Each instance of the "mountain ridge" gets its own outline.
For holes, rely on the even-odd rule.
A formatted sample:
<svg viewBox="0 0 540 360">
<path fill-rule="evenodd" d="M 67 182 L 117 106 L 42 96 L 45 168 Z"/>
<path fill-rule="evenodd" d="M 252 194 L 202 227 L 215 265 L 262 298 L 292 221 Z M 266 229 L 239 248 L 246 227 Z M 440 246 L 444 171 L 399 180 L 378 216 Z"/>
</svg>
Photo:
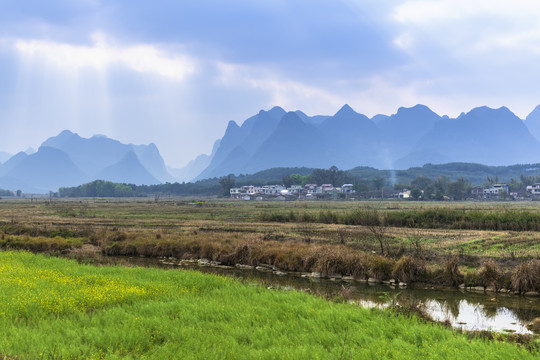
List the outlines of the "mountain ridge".
<svg viewBox="0 0 540 360">
<path fill-rule="evenodd" d="M 148 185 L 175 180 L 166 170 L 166 166 L 155 144 L 143 145 L 124 144 L 117 140 L 101 135 L 95 135 L 90 138 L 83 138 L 67 129 L 55 136 L 51 137 L 44 141 L 36 153 L 29 154 L 20 151 L 0 166 L 0 187 L 12 190 L 20 190 L 33 193 L 44 193 L 58 190 L 59 187 L 73 186 L 84 182 L 98 179 Z"/>
<path fill-rule="evenodd" d="M 284 114 L 276 127 L 269 126 L 264 137 L 258 138 L 249 132 L 259 117 L 267 112 L 263 111 L 245 120 L 241 127 L 233 120 L 228 126 L 220 146 L 214 151 L 215 155 L 209 165 L 192 180 L 198 180 L 232 174 L 247 173 L 273 167 L 294 166 L 304 166 L 325 168 L 334 165 L 344 169 L 360 166 L 369 166 L 389 169 L 407 166 L 421 166 L 427 163 L 466 162 L 485 163 L 491 165 L 506 165 L 514 163 L 537 163 L 540 159 L 540 143 L 532 133 L 537 125 L 540 139 L 540 104 L 523 122 L 505 106 L 495 109 L 484 106 L 477 107 L 455 118 L 441 116 L 423 104 L 398 108 L 395 114 L 387 115 L 379 114 L 370 118 L 356 111 L 346 103 L 332 116 L 318 115 L 311 117 L 299 110 Z M 291 118 L 293 112 L 296 116 L 294 129 L 286 129 L 282 123 L 283 116 Z M 249 142 L 250 147 L 242 146 Z"/>
<path fill-rule="evenodd" d="M 422 166 L 427 163 L 436 164 L 459 162 L 485 164 L 490 166 L 540 162 L 540 143 L 535 136 L 535 126 L 540 127 L 540 104 L 523 121 L 506 107 L 492 108 L 485 106 L 476 107 L 453 118 L 441 116 L 423 104 L 398 108 L 395 114 L 369 117 L 344 104 L 334 115 L 318 115 L 310 116 L 299 110 L 288 112 L 278 106 L 259 112 L 242 122 L 230 121 L 223 137 L 215 141 L 210 155 L 201 155 L 181 169 L 168 168 L 155 144 L 140 145 L 126 144 L 102 135 L 85 138 L 69 130 L 65 130 L 45 140 L 37 152 L 19 152 L 0 164 L 0 185 L 9 184 L 12 191 L 17 183 L 29 190 L 56 190 L 55 186 L 71 185 L 72 181 L 99 179 L 140 184 L 175 182 L 172 172 L 183 181 L 199 180 L 224 176 L 232 173 L 236 175 L 256 172 L 271 168 L 297 167 L 326 168 L 335 165 L 342 169 L 369 167 L 381 169 L 396 169 Z"/>
</svg>

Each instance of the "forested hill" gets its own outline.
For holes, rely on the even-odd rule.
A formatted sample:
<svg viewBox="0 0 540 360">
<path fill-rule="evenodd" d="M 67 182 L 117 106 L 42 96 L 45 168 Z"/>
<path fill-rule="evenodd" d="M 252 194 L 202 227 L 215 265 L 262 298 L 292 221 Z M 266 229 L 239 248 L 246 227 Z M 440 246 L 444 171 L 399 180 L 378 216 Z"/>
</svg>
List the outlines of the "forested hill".
<svg viewBox="0 0 540 360">
<path fill-rule="evenodd" d="M 132 197 L 154 195 L 197 196 L 205 196 L 220 195 L 222 191 L 222 186 L 220 183 L 220 178 L 212 178 L 195 182 L 181 183 L 169 183 L 154 185 L 145 185 L 121 184 L 99 180 L 95 181 L 75 187 L 65 187 L 60 189 L 58 194 L 62 197 Z M 298 174 L 301 176 L 309 176 L 315 169 L 302 167 L 300 168 L 275 168 L 261 171 L 254 174 L 235 176 L 231 175 L 232 180 L 236 186 L 251 185 L 267 185 L 281 183 L 284 177 L 294 174 Z"/>
<path fill-rule="evenodd" d="M 520 179 L 521 175 L 526 176 L 536 176 L 540 175 L 540 164 L 524 164 L 505 166 L 490 166 L 472 163 L 449 163 L 440 165 L 428 164 L 421 167 L 413 167 L 406 170 L 380 170 L 368 167 L 357 167 L 347 171 L 352 175 L 361 179 L 368 180 L 373 180 L 381 177 L 393 183 L 408 184 L 416 178 L 422 176 L 432 179 L 436 179 L 440 177 L 446 177 L 453 181 L 462 178 L 469 181 L 474 185 L 480 185 L 487 181 L 487 177 L 494 179 L 497 178 L 497 182 L 510 182 L 511 178 Z"/>
<path fill-rule="evenodd" d="M 340 170 L 334 167 L 329 169 L 299 168 L 274 168 L 252 174 L 208 179 L 190 183 L 170 183 L 155 185 L 143 185 L 121 184 L 100 180 L 74 187 L 60 189 L 58 195 L 64 197 L 117 197 L 159 195 L 196 196 L 228 195 L 223 189 L 232 186 L 282 184 L 288 185 L 295 184 L 315 183 L 317 184 L 330 183 L 340 187 L 343 183 L 353 183 L 368 191 L 373 187 L 382 186 L 398 188 L 409 185 L 419 178 L 426 178 L 431 180 L 444 179 L 448 181 L 456 181 L 462 179 L 472 185 L 481 185 L 487 182 L 502 182 L 518 184 L 532 183 L 540 180 L 540 164 L 535 164 L 504 166 L 488 166 L 479 164 L 463 163 L 452 163 L 440 165 L 427 164 L 422 167 L 416 167 L 405 170 L 380 170 L 368 167 L 359 167 L 346 171 Z"/>
</svg>

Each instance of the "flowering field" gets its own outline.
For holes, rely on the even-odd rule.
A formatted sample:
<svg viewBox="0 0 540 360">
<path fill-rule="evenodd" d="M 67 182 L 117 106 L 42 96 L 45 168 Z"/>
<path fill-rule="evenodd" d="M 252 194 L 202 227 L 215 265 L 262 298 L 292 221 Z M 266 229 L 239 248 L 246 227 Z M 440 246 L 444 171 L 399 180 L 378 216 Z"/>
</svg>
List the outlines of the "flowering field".
<svg viewBox="0 0 540 360">
<path fill-rule="evenodd" d="M 68 260 L 20 252 L 0 252 L 0 359 L 75 359 L 79 358 L 184 359 L 344 359 L 389 358 L 412 359 L 428 358 L 447 359 L 532 359 L 540 356 L 510 344 L 471 339 L 434 324 L 427 324 L 417 319 L 386 312 L 363 309 L 353 305 L 333 303 L 302 293 L 272 290 L 226 278 L 187 271 L 134 268 L 85 266 Z"/>
</svg>

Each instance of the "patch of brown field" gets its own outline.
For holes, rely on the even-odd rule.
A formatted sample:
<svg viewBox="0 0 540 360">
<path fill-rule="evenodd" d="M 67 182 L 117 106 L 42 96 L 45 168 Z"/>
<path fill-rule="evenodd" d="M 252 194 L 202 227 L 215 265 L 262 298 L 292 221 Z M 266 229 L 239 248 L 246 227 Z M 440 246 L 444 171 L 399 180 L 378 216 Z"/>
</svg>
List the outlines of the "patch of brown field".
<svg viewBox="0 0 540 360">
<path fill-rule="evenodd" d="M 440 267 L 443 259 L 451 255 L 467 255 L 460 258 L 461 265 L 479 266 L 494 255 L 504 260 L 504 269 L 510 269 L 524 260 L 539 257 L 540 232 L 528 232 L 400 228 L 387 226 L 381 239 L 368 226 L 291 222 L 261 222 L 261 214 L 275 211 L 311 214 L 315 216 L 329 211 L 341 214 L 358 209 L 376 209 L 387 212 L 420 209 L 444 208 L 498 211 L 508 209 L 535 210 L 534 204 L 462 203 L 367 202 L 246 202 L 226 200 L 214 200 L 196 203 L 180 199 L 156 202 L 149 199 L 120 200 L 116 199 L 89 199 L 63 200 L 51 201 L 0 201 L 0 236 L 13 236 L 13 231 L 20 231 L 22 236 L 27 236 L 20 246 L 33 251 L 46 251 L 66 242 L 47 235 L 58 230 L 67 230 L 79 237 L 83 245 L 66 247 L 76 258 L 92 257 L 98 252 L 111 255 L 171 256 L 181 258 L 206 258 L 231 264 L 244 258 L 251 264 L 268 262 L 290 271 L 341 271 L 369 275 L 365 269 L 369 261 L 359 258 L 381 253 L 381 241 L 384 254 L 396 260 L 407 255 L 426 260 L 428 267 Z M 119 233 L 125 233 L 125 238 L 113 238 Z"/>
</svg>

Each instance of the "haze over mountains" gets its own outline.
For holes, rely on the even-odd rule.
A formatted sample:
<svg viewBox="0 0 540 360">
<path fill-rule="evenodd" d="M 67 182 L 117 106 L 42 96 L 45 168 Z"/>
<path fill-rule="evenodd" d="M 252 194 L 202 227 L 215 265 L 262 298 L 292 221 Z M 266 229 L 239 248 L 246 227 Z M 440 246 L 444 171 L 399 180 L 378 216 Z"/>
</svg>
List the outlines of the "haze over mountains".
<svg viewBox="0 0 540 360">
<path fill-rule="evenodd" d="M 73 186 L 97 179 L 136 184 L 154 184 L 168 182 L 197 180 L 233 174 L 246 174 L 277 167 L 298 167 L 327 168 L 335 165 L 342 169 L 349 169 L 359 166 L 368 166 L 381 169 L 403 169 L 428 163 L 469 162 L 493 165 L 540 163 L 540 105 L 523 122 L 506 107 L 497 108 L 479 107 L 454 119 L 437 114 L 424 105 L 398 109 L 394 115 L 377 115 L 370 118 L 345 105 L 333 116 L 309 116 L 300 111 L 288 112 L 279 107 L 260 112 L 244 121 L 241 126 L 234 121 L 230 121 L 223 137 L 215 142 L 211 154 L 199 156 L 182 169 L 168 169 L 155 144 L 141 145 L 126 144 L 100 135 L 84 138 L 67 130 L 46 140 L 35 153 L 32 149 L 12 155 L 0 152 L 0 188 L 41 193 L 55 191 L 62 186 Z"/>
<path fill-rule="evenodd" d="M 424 105 L 398 109 L 397 113 L 390 116 L 380 115 L 371 118 L 356 112 L 349 105 L 344 105 L 335 115 L 309 117 L 301 112 L 287 112 L 279 107 L 264 111 L 246 120 L 241 126 L 231 120 L 219 145 L 209 157 L 201 158 L 199 165 L 205 164 L 205 169 L 198 174 L 192 173 L 196 180 L 230 174 L 251 173 L 273 167 L 297 167 L 301 166 L 325 168 L 335 165 L 344 170 L 359 166 L 370 166 L 381 169 L 402 169 L 427 163 L 472 162 L 490 165 L 508 165 L 540 162 L 540 106 L 535 109 L 524 122 L 505 107 L 494 109 L 486 107 L 476 108 L 453 119 L 437 114 Z"/>
<path fill-rule="evenodd" d="M 12 157 L 0 166 L 0 188 L 15 190 L 19 189 L 25 192 L 44 193 L 50 191 L 55 191 L 62 186 L 73 186 L 97 179 L 137 184 L 155 184 L 168 181 L 174 181 L 173 177 L 168 173 L 163 160 L 155 144 L 141 145 L 123 144 L 119 141 L 98 135 L 88 139 L 66 130 L 57 136 L 47 139 L 35 153 L 20 152 Z"/>
</svg>

